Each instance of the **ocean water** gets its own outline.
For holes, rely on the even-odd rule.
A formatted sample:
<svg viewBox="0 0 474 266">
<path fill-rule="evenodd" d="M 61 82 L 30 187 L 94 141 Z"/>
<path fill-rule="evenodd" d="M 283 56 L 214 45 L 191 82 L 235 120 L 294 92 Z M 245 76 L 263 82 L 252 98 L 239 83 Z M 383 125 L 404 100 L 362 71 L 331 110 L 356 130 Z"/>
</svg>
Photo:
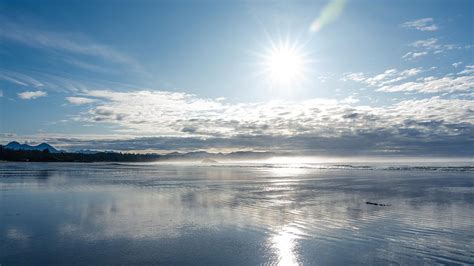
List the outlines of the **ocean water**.
<svg viewBox="0 0 474 266">
<path fill-rule="evenodd" d="M 474 170 L 472 161 L 455 163 L 396 164 L 392 163 L 355 164 L 269 163 L 230 163 L 209 165 L 197 163 L 124 164 L 106 163 L 77 164 L 71 163 L 0 163 L 0 265 L 29 264 L 119 264 L 268 265 L 422 264 L 474 264 Z"/>
</svg>

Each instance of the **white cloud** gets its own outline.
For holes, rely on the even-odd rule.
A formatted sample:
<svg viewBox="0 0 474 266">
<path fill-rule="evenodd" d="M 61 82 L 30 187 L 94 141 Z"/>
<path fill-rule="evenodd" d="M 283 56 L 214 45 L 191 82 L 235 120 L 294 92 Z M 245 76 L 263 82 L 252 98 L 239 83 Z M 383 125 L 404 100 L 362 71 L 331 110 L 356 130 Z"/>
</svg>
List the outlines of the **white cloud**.
<svg viewBox="0 0 474 266">
<path fill-rule="evenodd" d="M 254 103 L 228 103 L 211 99 L 205 99 L 189 94 L 147 90 L 126 92 L 100 91 L 90 91 L 86 93 L 88 97 L 96 97 L 102 100 L 75 119 L 87 123 L 103 123 L 119 126 L 117 133 L 140 136 L 228 138 L 233 138 L 246 136 L 259 137 L 294 137 L 313 136 L 333 138 L 352 135 L 356 136 L 384 132 L 396 133 L 405 120 L 412 121 L 408 128 L 424 128 L 423 124 L 427 121 L 442 121 L 447 124 L 474 123 L 474 119 L 469 110 L 474 108 L 474 102 L 456 99 L 446 100 L 436 98 L 406 101 L 385 107 L 355 106 L 357 99 L 350 97 L 340 101 L 332 99 L 311 99 L 303 101 L 273 101 Z M 455 128 L 442 127 L 427 129 L 426 134 L 457 134 Z"/>
<path fill-rule="evenodd" d="M 355 154 L 370 153 L 402 152 L 406 154 L 463 154 L 472 155 L 472 152 L 462 148 L 473 144 L 472 137 L 474 130 L 474 101 L 462 99 L 444 99 L 437 97 L 419 100 L 407 100 L 390 105 L 374 106 L 357 105 L 357 100 L 350 96 L 344 100 L 324 99 L 310 99 L 303 101 L 273 101 L 250 103 L 230 103 L 224 100 L 201 98 L 191 94 L 160 91 L 139 90 L 125 92 L 103 91 L 88 91 L 82 96 L 100 99 L 93 105 L 87 105 L 85 110 L 78 114 L 73 120 L 88 125 L 99 124 L 103 126 L 112 125 L 105 135 L 90 135 L 38 134 L 29 137 L 3 135 L 4 143 L 13 139 L 34 140 L 39 143 L 45 141 L 63 148 L 111 150 L 132 150 L 183 151 L 198 150 L 219 151 L 244 150 L 262 150 L 334 153 L 346 154 L 350 152 Z"/>
<path fill-rule="evenodd" d="M 361 82 L 365 81 L 366 78 L 364 74 L 365 73 L 359 72 L 355 73 L 346 73 L 342 79 L 344 81 L 353 80 L 351 81 Z"/>
<path fill-rule="evenodd" d="M 469 75 L 474 74 L 474 65 L 467 65 L 464 70 L 458 73 L 460 75 Z"/>
<path fill-rule="evenodd" d="M 424 56 L 428 54 L 428 52 L 424 51 L 422 52 L 409 52 L 402 56 L 403 59 L 410 60 L 416 59 L 416 58 Z"/>
<path fill-rule="evenodd" d="M 434 19 L 432 18 L 421 18 L 423 19 L 419 19 L 405 22 L 400 25 L 405 28 L 414 29 L 422 31 L 435 31 L 439 28 L 438 27 L 434 22 Z"/>
<path fill-rule="evenodd" d="M 457 62 L 456 62 L 451 65 L 456 68 L 462 65 L 464 63 L 461 61 Z"/>
<path fill-rule="evenodd" d="M 383 73 L 370 77 L 365 76 L 363 73 L 350 73 L 345 75 L 344 80 L 351 80 L 368 85 L 377 89 L 377 91 L 390 92 L 406 92 L 429 93 L 441 93 L 464 92 L 471 90 L 474 86 L 474 76 L 471 75 L 474 73 L 474 66 L 467 65 L 464 70 L 456 74 L 450 74 L 439 77 L 434 76 L 422 77 L 412 81 L 406 81 L 407 79 L 415 77 L 425 70 L 421 68 L 415 68 L 398 71 L 395 69 L 391 69 L 387 70 Z"/>
<path fill-rule="evenodd" d="M 431 76 L 412 82 L 403 83 L 398 85 L 384 86 L 379 88 L 377 91 L 392 92 L 408 92 L 431 93 L 451 92 L 462 91 L 466 91 L 470 89 L 474 88 L 474 76 L 461 76 L 455 77 L 451 76 L 437 77 L 433 77 Z"/>
<path fill-rule="evenodd" d="M 41 97 L 43 97 L 47 96 L 47 93 L 43 91 L 26 91 L 24 92 L 18 93 L 18 96 L 19 98 L 27 100 L 34 99 Z"/>
<path fill-rule="evenodd" d="M 352 94 L 351 96 L 344 98 L 341 102 L 349 104 L 354 104 L 359 102 L 359 99 L 355 98 Z"/>
<path fill-rule="evenodd" d="M 88 104 L 95 102 L 97 100 L 93 99 L 84 97 L 66 97 L 66 100 L 70 103 L 75 105 L 79 105 Z"/>
<path fill-rule="evenodd" d="M 344 81 L 351 80 L 357 82 L 364 83 L 370 86 L 375 87 L 380 87 L 385 85 L 394 83 L 410 78 L 419 74 L 424 71 L 421 67 L 415 68 L 407 69 L 400 71 L 396 69 L 389 69 L 380 74 L 370 77 L 365 76 L 365 74 L 360 72 L 358 73 L 346 73 L 343 78 Z"/>
<path fill-rule="evenodd" d="M 438 43 L 438 39 L 436 38 L 428 38 L 430 39 L 420 40 L 416 41 L 410 44 L 410 46 L 418 48 L 438 49 L 441 47 Z"/>
<path fill-rule="evenodd" d="M 430 54 L 438 54 L 454 50 L 470 49 L 470 46 L 466 46 L 451 44 L 441 44 L 437 38 L 430 38 L 423 40 L 418 40 L 408 45 L 414 49 L 414 50 L 407 53 L 401 57 L 406 60 L 412 60 Z"/>
</svg>

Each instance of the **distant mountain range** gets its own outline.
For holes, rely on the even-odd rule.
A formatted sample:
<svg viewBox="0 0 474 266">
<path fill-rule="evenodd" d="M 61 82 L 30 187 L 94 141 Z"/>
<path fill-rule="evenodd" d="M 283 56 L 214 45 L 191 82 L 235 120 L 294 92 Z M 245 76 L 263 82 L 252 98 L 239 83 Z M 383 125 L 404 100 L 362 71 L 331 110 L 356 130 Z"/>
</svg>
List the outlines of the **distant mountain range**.
<svg viewBox="0 0 474 266">
<path fill-rule="evenodd" d="M 38 145 L 34 146 L 26 144 L 21 144 L 15 141 L 12 141 L 5 146 L 5 148 L 15 150 L 28 150 L 32 151 L 33 150 L 42 151 L 47 150 L 51 153 L 59 153 L 59 151 L 52 146 L 46 143 L 42 143 Z"/>
<path fill-rule="evenodd" d="M 106 151 L 99 151 L 83 150 L 72 152 L 61 151 L 46 143 L 42 143 L 38 145 L 34 146 L 26 144 L 21 144 L 15 141 L 13 141 L 4 146 L 0 145 L 0 160 L 13 161 L 52 161 L 75 162 L 136 162 L 159 161 L 167 161 L 171 160 L 178 161 L 201 161 L 206 163 L 229 160 L 239 160 L 262 159 L 269 158 L 277 155 L 276 153 L 268 152 L 240 151 L 228 153 L 209 153 L 205 151 L 199 151 L 183 153 L 175 152 L 167 154 L 141 154 L 125 153 Z M 41 153 L 46 150 L 50 151 L 48 154 Z"/>
</svg>

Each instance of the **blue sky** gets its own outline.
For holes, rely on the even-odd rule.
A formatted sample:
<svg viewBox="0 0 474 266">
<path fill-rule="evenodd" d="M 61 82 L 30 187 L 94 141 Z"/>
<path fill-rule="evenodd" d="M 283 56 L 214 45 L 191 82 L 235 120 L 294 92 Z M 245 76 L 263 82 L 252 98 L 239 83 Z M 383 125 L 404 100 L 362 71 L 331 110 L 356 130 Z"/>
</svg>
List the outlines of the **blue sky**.
<svg viewBox="0 0 474 266">
<path fill-rule="evenodd" d="M 45 141 L 68 150 L 88 148 L 134 151 L 186 151 L 193 150 L 228 151 L 245 149 L 285 151 L 320 154 L 395 154 L 473 156 L 467 147 L 474 148 L 474 102 L 474 3 L 470 1 L 136 1 L 41 1 L 4 1 L 0 3 L 0 142 L 16 140 L 35 143 Z M 290 54 L 280 66 L 278 61 L 286 52 Z"/>
</svg>

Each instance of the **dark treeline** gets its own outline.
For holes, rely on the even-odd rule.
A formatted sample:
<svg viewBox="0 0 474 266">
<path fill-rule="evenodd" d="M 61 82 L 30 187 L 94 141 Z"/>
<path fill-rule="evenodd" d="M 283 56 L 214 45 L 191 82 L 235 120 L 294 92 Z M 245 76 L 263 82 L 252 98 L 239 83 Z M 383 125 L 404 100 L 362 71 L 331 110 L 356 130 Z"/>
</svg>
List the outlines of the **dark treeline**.
<svg viewBox="0 0 474 266">
<path fill-rule="evenodd" d="M 269 158 L 276 155 L 275 153 L 269 152 L 262 152 L 240 151 L 225 154 L 223 153 L 208 153 L 204 151 L 200 151 L 184 153 L 175 152 L 163 155 L 157 154 L 137 154 L 131 153 L 109 152 L 82 153 L 60 152 L 49 152 L 49 150 L 24 150 L 10 149 L 0 145 L 0 161 L 34 162 L 149 162 L 161 160 L 200 160 L 204 161 L 209 159 L 226 160 L 259 159 Z"/>
<path fill-rule="evenodd" d="M 38 150 L 18 150 L 8 149 L 1 145 L 0 146 L 0 160 L 9 161 L 20 161 L 43 162 L 149 162 L 158 160 L 161 156 L 157 154 L 136 154 L 128 153 L 106 152 L 100 152 L 88 154 L 84 153 L 69 153 L 65 152 L 57 153 L 52 153 L 47 150 L 40 151 Z"/>
</svg>

